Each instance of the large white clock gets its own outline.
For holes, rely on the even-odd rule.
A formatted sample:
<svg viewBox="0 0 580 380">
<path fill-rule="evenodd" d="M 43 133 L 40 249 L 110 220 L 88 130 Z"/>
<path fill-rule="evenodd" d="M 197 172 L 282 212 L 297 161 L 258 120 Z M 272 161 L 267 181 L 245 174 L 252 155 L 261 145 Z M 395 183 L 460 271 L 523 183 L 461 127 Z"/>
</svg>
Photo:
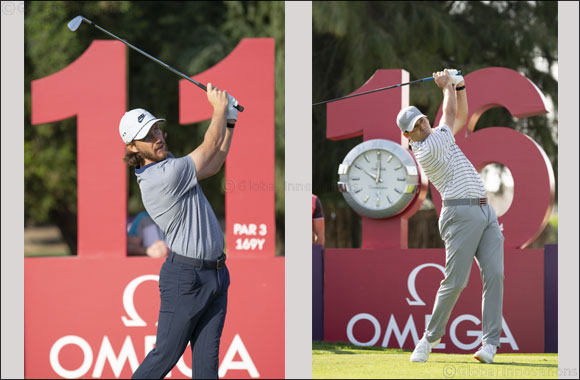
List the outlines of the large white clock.
<svg viewBox="0 0 580 380">
<path fill-rule="evenodd" d="M 338 186 L 346 201 L 357 213 L 372 218 L 388 218 L 401 212 L 410 204 L 419 188 L 419 176 L 417 164 L 409 151 L 392 141 L 381 139 L 376 139 L 363 142 L 352 149 L 345 157 L 338 170 L 339 177 Z"/>
</svg>

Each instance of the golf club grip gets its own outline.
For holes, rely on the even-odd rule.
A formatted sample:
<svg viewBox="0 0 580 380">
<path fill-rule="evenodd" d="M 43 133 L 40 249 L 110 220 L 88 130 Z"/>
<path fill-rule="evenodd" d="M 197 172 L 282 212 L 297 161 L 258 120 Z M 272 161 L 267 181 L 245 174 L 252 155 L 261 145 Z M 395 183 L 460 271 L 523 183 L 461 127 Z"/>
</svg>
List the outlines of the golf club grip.
<svg viewBox="0 0 580 380">
<path fill-rule="evenodd" d="M 422 80 L 419 80 L 424 82 L 427 81 L 431 81 L 435 79 L 432 77 L 425 77 L 427 78 L 423 78 Z M 461 75 L 461 71 L 459 69 L 456 75 Z"/>
<path fill-rule="evenodd" d="M 428 77 L 421 80 L 424 81 L 430 81 L 435 79 L 432 77 Z M 462 75 L 461 72 L 461 70 L 458 70 L 456 75 Z"/>
</svg>

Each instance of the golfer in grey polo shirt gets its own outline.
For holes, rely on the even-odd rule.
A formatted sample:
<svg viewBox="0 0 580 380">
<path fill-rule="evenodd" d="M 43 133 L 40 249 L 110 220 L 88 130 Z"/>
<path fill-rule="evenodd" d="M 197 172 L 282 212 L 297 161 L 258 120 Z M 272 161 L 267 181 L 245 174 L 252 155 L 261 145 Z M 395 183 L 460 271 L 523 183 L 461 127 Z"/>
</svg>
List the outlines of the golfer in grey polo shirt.
<svg viewBox="0 0 580 380">
<path fill-rule="evenodd" d="M 410 358 L 411 362 L 426 362 L 432 349 L 439 343 L 443 335 L 452 310 L 461 292 L 467 284 L 474 257 L 480 269 L 483 283 L 482 306 L 482 346 L 473 356 L 481 362 L 492 363 L 500 342 L 502 327 L 502 312 L 504 269 L 503 262 L 503 237 L 493 208 L 487 204 L 485 188 L 478 173 L 454 141 L 454 133 L 465 124 L 468 112 L 465 86 L 462 76 L 455 71 L 445 71 L 433 73 L 435 84 L 444 91 L 443 114 L 438 128 L 432 129 L 426 116 L 413 106 L 402 109 L 397 118 L 397 125 L 411 142 L 411 147 L 424 172 L 442 196 L 443 205 L 439 219 L 439 230 L 446 249 L 445 277 L 438 290 L 431 318 L 423 336 L 416 346 Z"/>
<path fill-rule="evenodd" d="M 202 144 L 185 157 L 175 158 L 168 150 L 163 133 L 158 124 L 165 119 L 158 119 L 144 109 L 135 109 L 128 112 L 122 117 L 119 128 L 121 137 L 126 145 L 125 162 L 134 167 L 146 210 L 165 235 L 170 252 L 161 269 L 159 279 L 161 301 L 155 349 L 151 350 L 132 376 L 138 379 L 162 379 L 174 367 L 190 342 L 192 350 L 192 378 L 218 378 L 219 346 L 227 308 L 227 296 L 230 279 L 225 262 L 223 233 L 216 217 L 202 190 L 198 181 L 216 174 L 222 166 L 230 147 L 238 112 L 234 107 L 238 102 L 225 92 L 207 83 L 207 98 L 213 109 L 213 115 Z"/>
</svg>

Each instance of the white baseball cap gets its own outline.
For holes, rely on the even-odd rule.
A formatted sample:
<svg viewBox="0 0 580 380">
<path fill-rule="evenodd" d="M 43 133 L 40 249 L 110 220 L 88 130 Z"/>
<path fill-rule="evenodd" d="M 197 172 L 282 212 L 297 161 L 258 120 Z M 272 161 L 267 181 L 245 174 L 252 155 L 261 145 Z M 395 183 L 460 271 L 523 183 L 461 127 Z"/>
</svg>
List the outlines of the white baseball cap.
<svg viewBox="0 0 580 380">
<path fill-rule="evenodd" d="M 399 128 L 404 132 L 409 132 L 413 130 L 416 122 L 422 117 L 427 117 L 418 110 L 415 106 L 408 106 L 410 107 L 403 108 L 398 114 L 396 122 Z"/>
<path fill-rule="evenodd" d="M 124 143 L 127 144 L 134 140 L 138 140 L 146 137 L 151 127 L 158 121 L 165 121 L 165 119 L 156 118 L 151 113 L 146 110 L 141 108 L 137 108 L 126 112 L 120 121 L 119 128 L 120 135 Z"/>
</svg>

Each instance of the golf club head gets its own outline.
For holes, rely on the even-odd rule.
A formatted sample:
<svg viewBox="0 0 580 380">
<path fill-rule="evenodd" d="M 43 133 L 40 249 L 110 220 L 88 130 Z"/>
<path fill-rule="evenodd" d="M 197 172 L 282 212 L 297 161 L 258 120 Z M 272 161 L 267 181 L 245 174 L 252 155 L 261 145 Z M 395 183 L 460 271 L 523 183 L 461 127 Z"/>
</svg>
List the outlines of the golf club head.
<svg viewBox="0 0 580 380">
<path fill-rule="evenodd" d="M 67 25 L 70 30 L 72 31 L 76 31 L 82 22 L 83 21 L 83 17 L 81 16 L 77 16 L 71 20 Z"/>
</svg>

